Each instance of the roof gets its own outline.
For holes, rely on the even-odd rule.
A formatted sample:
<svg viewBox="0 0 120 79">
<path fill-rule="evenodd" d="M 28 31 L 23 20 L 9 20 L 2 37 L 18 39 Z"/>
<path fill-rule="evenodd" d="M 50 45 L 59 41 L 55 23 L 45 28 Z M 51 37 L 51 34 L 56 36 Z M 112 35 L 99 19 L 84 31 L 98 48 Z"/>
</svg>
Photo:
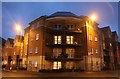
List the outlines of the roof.
<svg viewBox="0 0 120 79">
<path fill-rule="evenodd" d="M 110 30 L 111 32 L 110 26 L 106 26 L 106 27 L 99 28 L 101 29 L 107 31 L 105 30 Z"/>
<path fill-rule="evenodd" d="M 2 44 L 2 46 L 6 46 L 5 45 L 6 40 L 4 38 L 0 37 L 0 41 L 1 43 L 0 44 Z"/>
<path fill-rule="evenodd" d="M 58 16 L 71 17 L 80 17 L 71 12 L 56 12 L 54 13 L 49 16 L 48 15 L 48 19 L 50 17 L 57 17 L 55 16 L 59 17 Z"/>
<path fill-rule="evenodd" d="M 14 39 L 10 38 L 7 39 L 10 41 L 10 44 L 14 44 Z"/>
</svg>

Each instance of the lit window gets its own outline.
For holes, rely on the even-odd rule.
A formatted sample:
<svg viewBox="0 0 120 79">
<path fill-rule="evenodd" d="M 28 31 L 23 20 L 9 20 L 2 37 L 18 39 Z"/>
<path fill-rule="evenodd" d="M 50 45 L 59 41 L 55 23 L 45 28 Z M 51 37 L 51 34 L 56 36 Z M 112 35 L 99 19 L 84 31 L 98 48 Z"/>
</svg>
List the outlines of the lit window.
<svg viewBox="0 0 120 79">
<path fill-rule="evenodd" d="M 111 42 L 110 45 L 111 46 L 112 46 Z"/>
<path fill-rule="evenodd" d="M 61 44 L 61 36 L 54 36 L 54 44 Z"/>
<path fill-rule="evenodd" d="M 92 41 L 92 35 L 90 33 L 89 38 L 89 40 Z"/>
<path fill-rule="evenodd" d="M 32 48 L 30 48 L 30 53 L 32 53 Z"/>
<path fill-rule="evenodd" d="M 53 62 L 53 69 L 61 69 L 62 65 L 61 66 L 61 62 Z"/>
<path fill-rule="evenodd" d="M 36 47 L 35 52 L 36 53 L 38 53 L 38 47 Z"/>
<path fill-rule="evenodd" d="M 34 67 L 38 67 L 38 62 L 36 61 L 35 60 Z"/>
<path fill-rule="evenodd" d="M 73 44 L 74 38 L 73 36 L 66 36 L 66 43 L 69 44 Z"/>
<path fill-rule="evenodd" d="M 95 37 L 95 41 L 98 41 L 97 37 Z"/>
<path fill-rule="evenodd" d="M 98 49 L 95 49 L 95 53 L 97 54 L 98 53 Z"/>
<path fill-rule="evenodd" d="M 53 62 L 53 69 L 57 69 L 57 62 Z"/>
<path fill-rule="evenodd" d="M 39 38 L 39 34 L 36 34 L 36 40 L 40 39 Z"/>
<path fill-rule="evenodd" d="M 58 62 L 58 69 L 61 69 L 61 62 Z"/>
</svg>

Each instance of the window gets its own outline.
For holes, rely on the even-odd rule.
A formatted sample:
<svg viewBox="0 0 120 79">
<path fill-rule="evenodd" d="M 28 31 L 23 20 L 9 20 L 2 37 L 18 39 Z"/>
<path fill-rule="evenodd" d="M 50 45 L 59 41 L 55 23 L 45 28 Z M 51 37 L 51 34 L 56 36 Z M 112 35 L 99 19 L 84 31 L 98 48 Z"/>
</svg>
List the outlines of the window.
<svg viewBox="0 0 120 79">
<path fill-rule="evenodd" d="M 93 49 L 94 48 L 90 47 L 90 54 L 93 55 Z"/>
<path fill-rule="evenodd" d="M 69 61 L 70 62 L 66 62 L 66 68 L 68 69 L 72 69 L 74 67 L 74 63 Z"/>
<path fill-rule="evenodd" d="M 39 34 L 36 34 L 36 40 L 40 39 L 39 38 Z"/>
<path fill-rule="evenodd" d="M 32 66 L 32 61 L 29 61 L 29 66 Z"/>
<path fill-rule="evenodd" d="M 67 56 L 68 54 L 68 58 L 74 58 L 75 49 L 73 48 L 67 48 L 66 51 Z"/>
<path fill-rule="evenodd" d="M 95 49 L 95 53 L 97 54 L 98 53 L 98 49 Z"/>
<path fill-rule="evenodd" d="M 30 48 L 30 53 L 32 53 L 32 48 Z"/>
<path fill-rule="evenodd" d="M 30 41 L 33 41 L 34 40 L 34 36 L 31 36 Z"/>
<path fill-rule="evenodd" d="M 61 62 L 53 62 L 53 69 L 61 69 L 62 65 L 61 66 Z"/>
<path fill-rule="evenodd" d="M 35 53 L 38 53 L 38 47 L 35 48 Z"/>
<path fill-rule="evenodd" d="M 95 37 L 95 41 L 98 41 L 97 37 Z"/>
<path fill-rule="evenodd" d="M 105 49 L 105 43 L 103 43 L 103 49 Z"/>
<path fill-rule="evenodd" d="M 66 36 L 66 44 L 73 44 L 74 37 L 72 36 Z"/>
<path fill-rule="evenodd" d="M 61 36 L 54 36 L 54 44 L 61 44 Z"/>
<path fill-rule="evenodd" d="M 54 55 L 57 59 L 58 55 L 59 57 L 62 52 L 62 49 L 60 48 L 54 48 L 53 51 L 53 57 Z"/>
<path fill-rule="evenodd" d="M 69 30 L 73 30 L 74 28 L 74 26 L 72 25 L 67 25 L 67 27 Z"/>
<path fill-rule="evenodd" d="M 53 26 L 55 27 L 53 28 L 57 30 L 62 29 L 62 26 L 57 24 L 58 25 Z"/>
<path fill-rule="evenodd" d="M 112 46 L 111 42 L 110 45 L 111 46 Z"/>
<path fill-rule="evenodd" d="M 38 67 L 38 62 L 36 61 L 35 60 L 34 67 Z"/>
<path fill-rule="evenodd" d="M 92 41 L 92 35 L 90 33 L 89 38 L 89 40 Z"/>
</svg>

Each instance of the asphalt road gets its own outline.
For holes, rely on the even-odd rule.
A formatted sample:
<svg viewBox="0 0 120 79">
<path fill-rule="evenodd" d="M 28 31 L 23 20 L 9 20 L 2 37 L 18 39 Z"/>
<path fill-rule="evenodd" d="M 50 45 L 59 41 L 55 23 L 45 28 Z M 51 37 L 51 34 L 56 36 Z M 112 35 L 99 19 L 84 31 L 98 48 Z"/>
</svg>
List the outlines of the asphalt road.
<svg viewBox="0 0 120 79">
<path fill-rule="evenodd" d="M 118 76 L 119 73 L 115 71 L 113 72 L 110 71 L 106 72 L 70 72 L 56 73 L 40 73 L 34 72 L 20 71 L 3 71 L 2 76 L 3 78 L 1 79 L 119 79 L 119 74 Z"/>
</svg>

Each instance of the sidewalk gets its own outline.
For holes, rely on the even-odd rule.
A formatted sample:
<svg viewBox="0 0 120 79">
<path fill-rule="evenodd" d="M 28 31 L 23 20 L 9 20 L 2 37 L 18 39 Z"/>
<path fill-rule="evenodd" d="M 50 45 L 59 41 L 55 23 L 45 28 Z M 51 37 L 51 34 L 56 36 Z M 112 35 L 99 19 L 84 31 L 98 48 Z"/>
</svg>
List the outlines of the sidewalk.
<svg viewBox="0 0 120 79">
<path fill-rule="evenodd" d="M 39 75 L 43 77 L 47 77 L 45 76 L 49 77 L 53 76 L 51 77 L 61 77 L 59 76 L 63 77 L 66 76 L 79 77 L 87 77 L 85 76 L 90 77 L 118 77 L 118 71 L 107 71 L 93 72 L 62 72 L 58 73 L 60 72 L 55 73 L 57 72 L 50 73 L 46 73 L 48 72 L 44 73 L 32 71 L 20 70 L 4 70 L 4 71 L 16 73 L 22 73 L 35 75 Z M 119 72 L 119 76 L 120 78 L 120 74 Z"/>
</svg>

